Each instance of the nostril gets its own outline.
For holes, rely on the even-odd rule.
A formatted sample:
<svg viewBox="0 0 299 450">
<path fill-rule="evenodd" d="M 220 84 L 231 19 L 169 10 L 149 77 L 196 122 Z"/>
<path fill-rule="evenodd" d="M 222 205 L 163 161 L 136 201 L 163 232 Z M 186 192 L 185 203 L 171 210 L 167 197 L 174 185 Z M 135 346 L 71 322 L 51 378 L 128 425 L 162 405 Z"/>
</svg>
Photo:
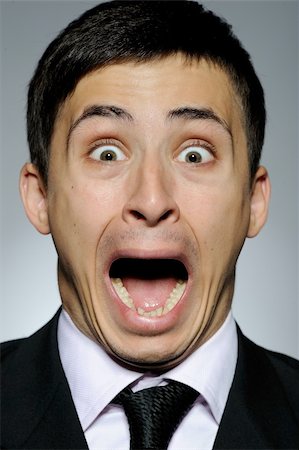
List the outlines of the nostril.
<svg viewBox="0 0 299 450">
<path fill-rule="evenodd" d="M 140 220 L 148 220 L 151 218 L 147 218 L 146 215 L 143 214 L 137 210 L 131 210 L 131 214 L 133 215 L 135 219 Z M 154 220 L 158 222 L 166 220 L 172 214 L 172 210 L 169 209 L 159 217 L 158 216 L 158 220 Z"/>
<path fill-rule="evenodd" d="M 166 220 L 174 214 L 174 210 L 170 209 L 169 209 L 162 213 L 157 212 L 153 214 L 144 214 L 138 210 L 132 209 L 130 211 L 131 218 L 132 217 L 136 220 L 141 221 L 139 220 L 145 221 L 152 224 L 153 223 L 157 224 L 158 223 Z"/>
<path fill-rule="evenodd" d="M 172 214 L 172 210 L 169 210 L 167 211 L 163 214 L 161 215 L 160 220 L 161 221 L 165 220 Z"/>
<path fill-rule="evenodd" d="M 145 216 L 143 214 L 136 210 L 132 210 L 131 213 L 137 220 L 145 220 Z"/>
</svg>

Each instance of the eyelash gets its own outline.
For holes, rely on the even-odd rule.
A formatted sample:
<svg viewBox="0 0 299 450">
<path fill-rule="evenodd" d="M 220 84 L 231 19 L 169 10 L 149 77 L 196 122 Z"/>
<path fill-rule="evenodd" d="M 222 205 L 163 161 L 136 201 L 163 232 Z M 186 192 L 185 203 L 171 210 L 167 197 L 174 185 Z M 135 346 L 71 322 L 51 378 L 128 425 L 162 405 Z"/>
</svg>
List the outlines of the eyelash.
<svg viewBox="0 0 299 450">
<path fill-rule="evenodd" d="M 96 149 L 100 146 L 108 145 L 112 145 L 119 146 L 119 143 L 113 139 L 105 138 L 98 141 L 97 141 L 91 145 L 91 147 L 89 149 L 89 153 Z"/>
<path fill-rule="evenodd" d="M 184 145 L 184 148 L 181 150 L 183 150 L 189 147 L 195 146 L 201 147 L 210 152 L 214 155 L 212 156 L 216 156 L 216 151 L 215 147 L 211 144 L 205 141 L 195 139 L 193 142 L 193 140 Z"/>
<path fill-rule="evenodd" d="M 217 158 L 217 152 L 215 146 L 205 141 L 199 139 L 195 139 L 190 141 L 189 141 L 182 146 L 176 153 L 177 155 L 190 147 L 200 147 L 204 149 L 210 153 L 215 158 Z"/>
</svg>

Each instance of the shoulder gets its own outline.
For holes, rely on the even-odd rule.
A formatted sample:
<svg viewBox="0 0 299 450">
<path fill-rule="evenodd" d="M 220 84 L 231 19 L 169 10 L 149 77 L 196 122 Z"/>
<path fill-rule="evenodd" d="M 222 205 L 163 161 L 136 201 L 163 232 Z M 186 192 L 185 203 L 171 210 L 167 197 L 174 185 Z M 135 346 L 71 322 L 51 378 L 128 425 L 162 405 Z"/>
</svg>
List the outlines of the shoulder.
<svg viewBox="0 0 299 450">
<path fill-rule="evenodd" d="M 59 310 L 51 320 L 39 330 L 30 336 L 29 337 L 17 339 L 1 343 L 0 345 L 1 355 L 1 368 L 2 376 L 7 372 L 14 370 L 21 371 L 23 364 L 33 363 L 39 355 L 44 354 L 49 352 L 50 347 L 56 347 L 57 339 L 56 340 L 57 330 L 57 326 L 60 310 Z"/>
<path fill-rule="evenodd" d="M 256 360 L 257 364 L 261 359 L 267 360 L 279 374 L 283 375 L 298 375 L 299 371 L 299 360 L 281 353 L 269 350 L 255 343 L 246 337 L 238 327 L 238 335 L 239 347 L 242 347 L 246 353 L 250 354 L 252 358 Z"/>
<path fill-rule="evenodd" d="M 0 448 L 13 448 L 17 449 L 26 448 L 61 448 L 86 448 L 67 381 L 60 360 L 57 337 L 58 312 L 50 322 L 30 337 L 3 343 L 1 347 L 1 430 L 2 428 Z M 70 433 L 65 433 L 65 429 L 69 429 Z M 74 444 L 75 440 L 80 443 Z"/>
<path fill-rule="evenodd" d="M 294 358 L 280 353 L 268 350 L 264 350 L 272 363 L 278 370 L 286 370 L 287 372 L 291 372 L 295 371 L 297 374 L 299 371 L 299 360 L 298 360 Z"/>
<path fill-rule="evenodd" d="M 287 356 L 286 355 L 268 350 L 264 350 L 265 354 L 276 373 L 285 392 L 288 397 L 293 399 L 297 407 L 299 413 L 299 361 L 294 358 Z"/>
<path fill-rule="evenodd" d="M 2 364 L 4 362 L 12 356 L 19 348 L 28 338 L 21 338 L 23 339 L 18 339 L 5 342 L 4 342 L 0 344 L 1 356 L 1 360 Z"/>
<path fill-rule="evenodd" d="M 252 353 L 256 355 L 257 359 L 262 358 L 266 358 L 275 371 L 281 378 L 288 377 L 296 377 L 297 385 L 299 378 L 298 379 L 299 371 L 299 361 L 296 359 L 287 355 L 270 350 L 258 345 L 251 341 L 247 338 L 243 336 L 245 342 L 245 346 L 251 349 Z"/>
<path fill-rule="evenodd" d="M 241 334 L 239 342 L 246 357 L 247 363 L 246 368 L 254 378 L 256 383 L 260 383 L 264 391 L 272 392 L 277 398 L 279 397 L 288 403 L 299 423 L 299 361 L 289 356 L 263 348 L 248 339 Z"/>
</svg>

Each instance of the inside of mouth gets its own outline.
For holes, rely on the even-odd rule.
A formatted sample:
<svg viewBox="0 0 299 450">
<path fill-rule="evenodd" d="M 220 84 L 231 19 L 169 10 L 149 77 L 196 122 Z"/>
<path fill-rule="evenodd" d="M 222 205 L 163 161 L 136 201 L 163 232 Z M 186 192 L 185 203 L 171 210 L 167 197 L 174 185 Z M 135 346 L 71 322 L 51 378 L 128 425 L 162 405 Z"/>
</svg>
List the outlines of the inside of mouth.
<svg viewBox="0 0 299 450">
<path fill-rule="evenodd" d="M 164 315 L 174 308 L 182 296 L 189 276 L 185 267 L 180 261 L 172 259 L 144 259 L 122 258 L 113 262 L 110 271 L 110 277 L 115 290 L 120 298 L 130 309 L 134 309 L 141 315 L 157 316 Z"/>
</svg>

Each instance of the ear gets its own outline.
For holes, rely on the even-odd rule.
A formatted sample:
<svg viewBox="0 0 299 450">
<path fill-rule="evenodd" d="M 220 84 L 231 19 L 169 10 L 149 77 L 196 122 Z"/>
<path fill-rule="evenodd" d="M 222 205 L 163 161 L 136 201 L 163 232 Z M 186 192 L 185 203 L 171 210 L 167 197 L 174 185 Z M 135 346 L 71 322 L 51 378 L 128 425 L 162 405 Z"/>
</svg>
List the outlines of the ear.
<svg viewBox="0 0 299 450">
<path fill-rule="evenodd" d="M 27 217 L 34 226 L 40 233 L 45 234 L 51 233 L 50 232 L 48 217 L 47 199 L 47 195 L 44 183 L 35 165 L 27 162 L 23 167 L 20 173 L 20 182 L 19 184 L 21 196 Z"/>
<path fill-rule="evenodd" d="M 267 219 L 268 212 L 270 199 L 271 187 L 269 176 L 267 170 L 261 165 L 256 172 L 252 186 L 251 197 L 251 207 L 250 220 L 248 230 L 247 237 L 255 237 L 260 231 L 264 225 Z"/>
</svg>

